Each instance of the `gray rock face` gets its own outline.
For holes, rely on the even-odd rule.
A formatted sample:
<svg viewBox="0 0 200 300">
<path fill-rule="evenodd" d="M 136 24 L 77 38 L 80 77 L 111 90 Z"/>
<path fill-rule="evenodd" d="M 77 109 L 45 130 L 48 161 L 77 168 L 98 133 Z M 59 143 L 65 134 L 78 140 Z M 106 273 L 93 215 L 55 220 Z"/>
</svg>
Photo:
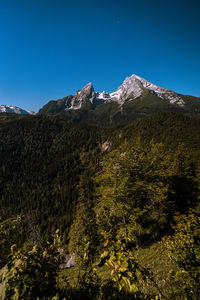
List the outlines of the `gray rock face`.
<svg viewBox="0 0 200 300">
<path fill-rule="evenodd" d="M 94 89 L 92 83 L 88 83 L 87 85 L 80 90 L 77 91 L 76 95 L 72 98 L 71 102 L 71 106 L 65 108 L 67 109 L 64 110 L 76 109 L 80 109 L 82 106 L 86 101 L 90 101 L 92 104 L 95 98 L 95 94 Z"/>
<path fill-rule="evenodd" d="M 97 95 L 98 98 L 102 98 L 106 101 L 110 100 L 111 101 L 115 101 L 122 105 L 127 101 L 136 99 L 144 94 L 146 94 L 150 93 L 155 95 L 167 101 L 171 104 L 177 104 L 180 106 L 184 106 L 184 101 L 179 95 L 172 91 L 168 89 L 157 86 L 146 80 L 138 76 L 133 74 L 132 76 L 126 78 L 123 83 L 115 92 L 108 94 L 106 94 L 106 98 L 103 93 Z"/>
<path fill-rule="evenodd" d="M 82 108 L 83 104 L 88 101 L 95 106 L 112 101 L 118 103 L 121 107 L 126 101 L 130 101 L 140 97 L 144 94 L 153 94 L 165 100 L 171 104 L 176 104 L 180 106 L 184 106 L 184 100 L 176 93 L 168 89 L 157 86 L 146 80 L 138 76 L 133 74 L 132 76 L 128 77 L 124 80 L 123 84 L 119 86 L 115 92 L 109 94 L 104 91 L 100 93 L 94 91 L 92 83 L 89 83 L 84 87 L 76 93 L 76 94 L 68 104 L 65 110 L 74 109 L 78 109 Z"/>
<path fill-rule="evenodd" d="M 101 148 L 103 152 L 110 150 L 111 146 L 112 146 L 110 142 L 109 141 L 106 141 L 102 144 Z"/>
<path fill-rule="evenodd" d="M 60 262 L 59 267 L 60 269 L 64 269 L 68 268 L 73 267 L 75 263 L 75 259 L 74 254 L 65 254 L 63 249 L 61 249 L 59 254 L 59 258 Z"/>
<path fill-rule="evenodd" d="M 126 119 L 128 115 L 132 118 L 137 118 L 153 112 L 164 111 L 176 111 L 193 113 L 198 114 L 200 113 L 200 99 L 196 97 L 182 95 L 168 89 L 156 85 L 134 74 L 125 79 L 115 92 L 109 93 L 104 91 L 100 93 L 94 91 L 92 83 L 89 83 L 81 89 L 77 91 L 75 95 L 71 95 L 55 101 L 53 100 L 46 104 L 39 112 L 41 114 L 54 114 L 66 112 L 69 119 L 79 122 L 86 120 L 93 123 L 100 123 L 102 119 L 103 122 L 111 124 L 114 119 L 120 122 Z"/>
</svg>

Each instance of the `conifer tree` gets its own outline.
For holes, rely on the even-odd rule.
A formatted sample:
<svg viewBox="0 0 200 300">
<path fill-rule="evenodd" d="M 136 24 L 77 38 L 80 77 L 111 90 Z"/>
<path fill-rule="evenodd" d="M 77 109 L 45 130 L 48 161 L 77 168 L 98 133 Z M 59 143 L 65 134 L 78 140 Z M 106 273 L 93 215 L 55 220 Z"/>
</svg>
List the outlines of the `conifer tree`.
<svg viewBox="0 0 200 300">
<path fill-rule="evenodd" d="M 86 176 L 81 176 L 79 187 L 79 196 L 73 223 L 71 226 L 69 236 L 70 240 L 69 245 L 69 251 L 75 255 L 75 260 L 81 268 L 87 267 L 90 263 L 94 262 L 95 257 L 97 250 L 98 239 L 97 232 L 97 227 L 96 222 L 95 213 L 93 209 L 93 203 L 92 199 L 88 195 L 92 194 L 88 191 L 92 186 L 91 179 Z"/>
</svg>

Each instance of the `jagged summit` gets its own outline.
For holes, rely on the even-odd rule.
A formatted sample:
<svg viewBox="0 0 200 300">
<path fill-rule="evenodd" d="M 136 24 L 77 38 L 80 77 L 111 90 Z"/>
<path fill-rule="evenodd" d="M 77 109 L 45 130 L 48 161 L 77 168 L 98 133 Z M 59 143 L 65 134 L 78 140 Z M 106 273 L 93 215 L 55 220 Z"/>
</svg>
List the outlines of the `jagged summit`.
<svg viewBox="0 0 200 300">
<path fill-rule="evenodd" d="M 92 83 L 91 82 L 85 85 L 82 89 L 77 91 L 76 95 L 72 98 L 71 102 L 67 104 L 66 110 L 73 109 L 80 109 L 85 102 L 88 101 L 91 103 L 100 104 L 107 102 L 114 101 L 121 105 L 123 105 L 127 101 L 133 100 L 140 97 L 144 94 L 153 94 L 167 101 L 171 104 L 176 104 L 180 106 L 184 106 L 184 101 L 179 95 L 174 92 L 170 90 L 156 85 L 150 82 L 145 79 L 134 74 L 125 79 L 123 83 L 118 88 L 115 92 L 109 94 L 104 91 L 100 93 L 95 91 Z"/>
<path fill-rule="evenodd" d="M 92 83 L 90 82 L 86 84 L 83 88 L 78 90 L 74 95 L 69 95 L 61 99 L 50 101 L 39 110 L 38 114 L 63 114 L 69 121 L 90 123 L 102 125 L 124 124 L 132 121 L 138 118 L 146 116 L 154 113 L 163 112 L 171 112 L 188 113 L 200 116 L 200 98 L 179 94 L 169 89 L 156 85 L 137 75 L 133 74 L 125 79 L 122 84 L 118 87 L 116 91 L 109 93 L 105 91 L 99 92 L 95 91 Z M 0 112 L 9 112 L 17 114 L 34 114 L 33 112 L 27 111 L 15 106 L 1 105 L 0 108 Z"/>
<path fill-rule="evenodd" d="M 91 81 L 90 83 L 86 84 L 85 88 L 84 86 L 83 89 L 93 89 L 93 85 Z"/>
<path fill-rule="evenodd" d="M 129 77 L 125 78 L 124 82 L 118 88 L 115 92 L 109 93 L 104 91 L 100 93 L 95 91 L 92 83 L 91 82 L 87 84 L 81 89 L 76 92 L 72 99 L 68 100 L 65 110 L 78 109 L 82 108 L 83 104 L 88 101 L 92 104 L 96 105 L 105 103 L 113 101 L 122 106 L 125 102 L 133 100 L 140 97 L 144 94 L 153 94 L 167 101 L 171 104 L 176 104 L 180 106 L 184 106 L 184 101 L 179 95 L 172 91 L 168 89 L 157 86 L 146 80 L 134 74 Z"/>
<path fill-rule="evenodd" d="M 108 94 L 106 98 L 112 100 L 112 101 L 116 101 L 121 105 L 128 100 L 132 100 L 137 98 L 141 96 L 146 93 L 150 93 L 154 94 L 163 99 L 167 100 L 172 104 L 177 104 L 180 106 L 184 106 L 184 100 L 174 92 L 168 89 L 157 86 L 146 80 L 134 74 L 129 77 L 128 78 L 127 76 L 122 85 L 120 85 L 116 91 L 112 93 Z M 101 93 L 96 97 L 105 99 Z"/>
<path fill-rule="evenodd" d="M 91 82 L 87 84 L 80 90 L 78 90 L 76 94 L 90 94 L 93 90 L 94 92 L 94 88 L 92 83 Z"/>
<path fill-rule="evenodd" d="M 99 92 L 95 91 L 92 83 L 91 82 L 87 84 L 81 89 L 77 91 L 75 95 L 71 95 L 55 101 L 53 100 L 46 104 L 39 112 L 41 114 L 54 114 L 65 113 L 65 117 L 76 122 L 86 122 L 98 124 L 106 124 L 127 123 L 137 118 L 143 117 L 150 114 L 160 112 L 176 112 L 200 115 L 200 98 L 189 96 L 179 94 L 171 90 L 154 84 L 138 75 L 133 74 L 125 79 L 122 84 L 118 87 L 116 91 L 109 93 L 105 91 Z"/>
<path fill-rule="evenodd" d="M 89 83 L 82 88 L 82 89 L 77 91 L 74 97 L 70 100 L 70 105 L 68 102 L 68 107 L 66 107 L 66 110 L 75 109 L 80 109 L 85 102 L 90 101 L 92 103 L 95 98 L 95 94 L 94 90 L 93 85 L 92 83 Z"/>
</svg>

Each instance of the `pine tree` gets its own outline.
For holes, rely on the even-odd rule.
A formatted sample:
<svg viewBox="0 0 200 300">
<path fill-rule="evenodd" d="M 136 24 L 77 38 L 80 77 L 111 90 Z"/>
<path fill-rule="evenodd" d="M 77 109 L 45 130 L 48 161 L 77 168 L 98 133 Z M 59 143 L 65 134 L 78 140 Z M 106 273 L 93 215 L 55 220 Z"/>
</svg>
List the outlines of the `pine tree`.
<svg viewBox="0 0 200 300">
<path fill-rule="evenodd" d="M 91 179 L 86 176 L 82 176 L 80 181 L 79 188 L 79 196 L 73 223 L 71 226 L 69 236 L 70 240 L 69 245 L 69 251 L 75 255 L 75 260 L 82 268 L 86 267 L 94 261 L 96 256 L 98 240 L 95 213 L 93 209 L 93 204 L 92 199 L 87 195 L 91 195 L 89 194 L 88 189 L 92 188 Z"/>
</svg>

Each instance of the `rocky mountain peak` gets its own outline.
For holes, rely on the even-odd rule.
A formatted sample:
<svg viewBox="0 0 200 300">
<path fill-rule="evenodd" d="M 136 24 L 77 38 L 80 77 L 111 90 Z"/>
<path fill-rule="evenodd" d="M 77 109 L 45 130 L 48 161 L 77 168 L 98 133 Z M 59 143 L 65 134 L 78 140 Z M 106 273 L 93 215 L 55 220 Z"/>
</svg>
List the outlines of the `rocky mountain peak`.
<svg viewBox="0 0 200 300">
<path fill-rule="evenodd" d="M 94 92 L 94 88 L 92 83 L 91 82 L 89 83 L 82 88 L 82 89 L 77 91 L 76 95 L 78 96 L 80 95 L 85 97 L 89 97 L 90 98 Z"/>
<path fill-rule="evenodd" d="M 161 98 L 170 102 L 170 104 L 177 104 L 180 106 L 184 106 L 184 100 L 176 93 L 170 90 L 156 85 L 134 74 L 125 79 L 122 85 L 118 88 L 116 92 L 110 94 L 110 95 L 112 99 L 117 101 L 121 104 L 130 99 L 132 100 L 137 98 L 143 95 L 143 94 L 152 93 L 160 98 Z"/>
<path fill-rule="evenodd" d="M 142 99 L 148 97 L 150 102 L 152 99 L 152 94 L 154 97 L 154 102 L 157 96 L 158 104 L 161 99 L 168 105 L 171 104 L 175 104 L 181 107 L 185 106 L 184 97 L 176 93 L 171 90 L 158 86 L 139 76 L 134 74 L 133 73 L 130 77 L 126 77 L 122 84 L 118 88 L 115 92 L 109 93 L 104 91 L 100 93 L 95 91 L 92 83 L 90 82 L 85 85 L 82 89 L 78 90 L 74 96 L 67 97 L 63 98 L 62 102 L 63 106 L 63 110 L 67 111 L 70 110 L 76 110 L 82 108 L 86 109 L 91 109 L 95 110 L 97 106 L 111 102 L 117 103 L 120 107 L 120 111 L 123 111 L 123 106 L 126 102 L 133 101 L 136 99 Z M 59 111 L 61 110 L 59 106 L 59 99 L 55 103 L 56 109 L 53 110 Z"/>
<path fill-rule="evenodd" d="M 109 94 L 104 91 L 100 93 L 96 92 L 95 94 L 92 83 L 88 83 L 82 90 L 78 91 L 78 95 L 84 96 L 82 95 L 85 94 L 92 104 L 95 99 L 95 103 L 101 104 L 105 102 L 114 101 L 121 105 L 122 105 L 127 101 L 133 100 L 140 97 L 144 94 L 153 94 L 173 104 L 177 104 L 180 106 L 184 106 L 184 101 L 179 95 L 174 92 L 170 90 L 156 85 L 134 74 L 133 73 L 130 77 L 126 77 L 123 83 L 118 88 L 116 91 Z"/>
<path fill-rule="evenodd" d="M 119 86 L 116 92 L 110 94 L 112 98 L 114 98 L 123 104 L 126 99 L 130 98 L 131 95 L 133 99 L 134 99 L 140 96 L 144 91 L 144 87 L 141 80 L 139 79 L 141 78 L 135 75 L 133 75 L 131 76 L 126 78 L 121 86 Z"/>
<path fill-rule="evenodd" d="M 95 94 L 93 86 L 94 85 L 90 82 L 81 89 L 77 91 L 75 95 L 70 101 L 70 106 L 68 105 L 65 110 L 74 109 L 80 109 L 85 102 L 90 101 L 92 104 L 95 98 Z"/>
<path fill-rule="evenodd" d="M 87 84 L 83 87 L 83 89 L 88 90 L 89 89 L 93 89 L 93 84 L 91 82 Z"/>
</svg>

